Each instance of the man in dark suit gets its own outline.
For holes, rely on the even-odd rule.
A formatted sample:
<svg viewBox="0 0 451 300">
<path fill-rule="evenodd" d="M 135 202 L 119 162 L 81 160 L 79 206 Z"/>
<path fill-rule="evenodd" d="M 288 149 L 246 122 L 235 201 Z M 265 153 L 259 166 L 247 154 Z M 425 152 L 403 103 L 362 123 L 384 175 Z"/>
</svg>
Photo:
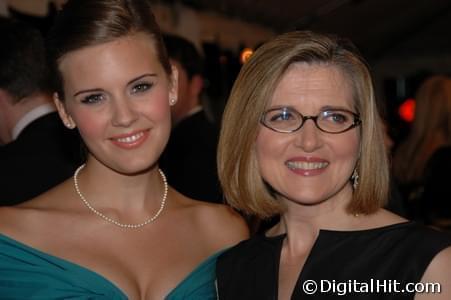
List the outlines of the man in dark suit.
<svg viewBox="0 0 451 300">
<path fill-rule="evenodd" d="M 11 205 L 19 203 L 38 195 L 71 176 L 80 161 L 80 148 L 77 134 L 64 127 L 56 112 L 48 86 L 48 74 L 45 58 L 44 42 L 39 31 L 23 23 L 11 19 L 0 17 L 0 35 L 1 39 L 0 56 L 0 205 Z"/>
<path fill-rule="evenodd" d="M 169 183 L 177 190 L 188 197 L 209 202 L 222 202 L 223 198 L 217 174 L 216 161 L 216 156 L 219 131 L 219 127 L 205 110 L 201 102 L 203 86 L 203 66 L 202 59 L 195 47 L 189 40 L 173 35 L 165 35 L 164 40 L 172 64 L 177 67 L 179 76 L 178 85 L 178 100 L 172 107 L 173 128 L 170 139 L 160 161 L 160 165 L 167 175 Z"/>
</svg>

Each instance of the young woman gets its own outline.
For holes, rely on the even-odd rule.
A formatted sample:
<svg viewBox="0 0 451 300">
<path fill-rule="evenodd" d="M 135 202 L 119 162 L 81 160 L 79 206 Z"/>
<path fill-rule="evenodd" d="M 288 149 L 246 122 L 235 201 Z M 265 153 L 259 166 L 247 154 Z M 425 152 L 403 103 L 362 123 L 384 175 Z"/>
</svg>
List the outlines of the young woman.
<svg viewBox="0 0 451 300">
<path fill-rule="evenodd" d="M 74 0 L 67 3 L 58 18 L 49 38 L 49 61 L 56 76 L 54 99 L 63 122 L 69 128 L 77 128 L 87 148 L 87 162 L 77 170 L 72 178 L 44 194 L 21 205 L 0 210 L 0 296 L 10 299 L 66 299 L 70 298 L 121 299 L 210 299 L 216 296 L 214 285 L 214 266 L 217 253 L 248 236 L 245 223 L 227 207 L 188 199 L 167 185 L 165 175 L 158 169 L 158 159 L 168 140 L 171 124 L 169 107 L 177 101 L 177 70 L 170 65 L 161 41 L 160 32 L 146 0 Z"/>
</svg>

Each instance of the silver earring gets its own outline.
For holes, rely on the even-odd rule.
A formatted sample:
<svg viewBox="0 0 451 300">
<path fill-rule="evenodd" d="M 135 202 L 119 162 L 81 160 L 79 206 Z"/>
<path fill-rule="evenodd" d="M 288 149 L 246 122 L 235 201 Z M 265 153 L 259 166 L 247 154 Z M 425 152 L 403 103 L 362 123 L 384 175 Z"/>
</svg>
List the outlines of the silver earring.
<svg viewBox="0 0 451 300">
<path fill-rule="evenodd" d="M 359 177 L 357 169 L 358 168 L 354 169 L 353 173 L 351 177 L 351 179 L 353 182 L 353 186 L 354 190 L 358 187 L 359 183 Z"/>
<path fill-rule="evenodd" d="M 170 98 L 170 105 L 174 105 L 176 103 L 177 99 L 175 97 L 171 97 L 173 98 Z"/>
<path fill-rule="evenodd" d="M 66 122 L 65 125 L 68 129 L 74 129 L 75 127 L 75 125 L 69 122 Z"/>
</svg>

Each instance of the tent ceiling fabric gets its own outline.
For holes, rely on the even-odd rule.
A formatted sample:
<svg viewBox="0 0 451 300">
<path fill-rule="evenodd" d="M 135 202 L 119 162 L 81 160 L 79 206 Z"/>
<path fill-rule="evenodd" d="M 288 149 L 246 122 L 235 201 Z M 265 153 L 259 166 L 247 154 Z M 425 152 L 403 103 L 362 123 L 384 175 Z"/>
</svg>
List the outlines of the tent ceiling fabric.
<svg viewBox="0 0 451 300">
<path fill-rule="evenodd" d="M 431 1 L 417 0 L 272 0 L 173 0 L 164 2 L 178 2 L 197 9 L 215 11 L 236 18 L 257 23 L 273 29 L 277 32 L 283 32 L 295 29 L 307 29 L 328 32 L 332 32 L 351 39 L 362 51 L 364 55 L 371 59 L 392 57 L 445 55 L 451 53 L 451 0 L 435 0 Z"/>
</svg>

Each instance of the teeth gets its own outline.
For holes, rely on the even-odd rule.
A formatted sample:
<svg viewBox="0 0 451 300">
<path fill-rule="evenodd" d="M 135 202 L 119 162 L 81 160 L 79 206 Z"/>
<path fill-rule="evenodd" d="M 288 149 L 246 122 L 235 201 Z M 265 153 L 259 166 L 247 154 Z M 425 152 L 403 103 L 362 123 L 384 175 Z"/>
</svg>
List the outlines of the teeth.
<svg viewBox="0 0 451 300">
<path fill-rule="evenodd" d="M 327 162 L 312 162 L 290 161 L 285 164 L 291 169 L 300 169 L 309 170 L 318 169 L 326 167 L 329 163 Z"/>
<path fill-rule="evenodd" d="M 134 142 L 143 136 L 144 134 L 145 133 L 141 132 L 134 135 L 123 138 L 121 138 L 115 139 L 119 142 L 124 143 L 132 143 Z"/>
</svg>

